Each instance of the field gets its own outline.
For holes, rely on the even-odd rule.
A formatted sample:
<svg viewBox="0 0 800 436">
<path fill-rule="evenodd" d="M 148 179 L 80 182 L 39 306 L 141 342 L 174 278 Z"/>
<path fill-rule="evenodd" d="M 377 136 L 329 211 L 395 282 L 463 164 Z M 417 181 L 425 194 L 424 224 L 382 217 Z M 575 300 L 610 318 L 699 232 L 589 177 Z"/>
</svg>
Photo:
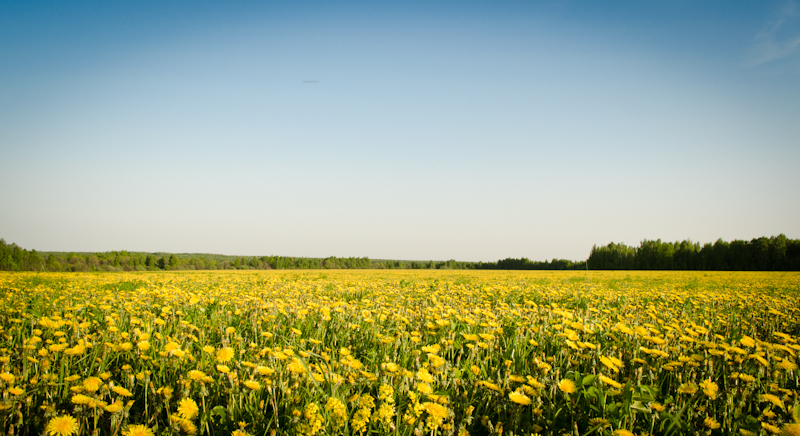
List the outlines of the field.
<svg viewBox="0 0 800 436">
<path fill-rule="evenodd" d="M 10 435 L 167 435 L 190 434 L 233 435 L 467 435 L 652 435 L 683 434 L 800 435 L 800 417 L 797 356 L 800 351 L 800 273 L 589 272 L 560 272 L 328 271 L 67 274 L 63 273 L 0 273 L 0 433 Z"/>
</svg>

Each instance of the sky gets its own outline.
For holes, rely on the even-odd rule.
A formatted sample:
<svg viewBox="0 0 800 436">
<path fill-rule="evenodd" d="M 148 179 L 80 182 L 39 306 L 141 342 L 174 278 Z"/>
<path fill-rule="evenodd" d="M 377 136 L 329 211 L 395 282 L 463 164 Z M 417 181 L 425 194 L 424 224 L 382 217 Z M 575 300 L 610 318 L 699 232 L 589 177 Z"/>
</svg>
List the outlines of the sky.
<svg viewBox="0 0 800 436">
<path fill-rule="evenodd" d="M 584 260 L 594 246 L 612 242 L 637 245 L 644 239 L 712 241 L 779 235 L 800 239 L 800 4 L 796 1 L 369 1 L 217 2 L 203 1 L 73 2 L 69 1 L 0 2 L 0 239 L 39 251 L 130 251 L 322 257 L 353 256 L 378 259 L 492 261 L 508 257 Z"/>
</svg>

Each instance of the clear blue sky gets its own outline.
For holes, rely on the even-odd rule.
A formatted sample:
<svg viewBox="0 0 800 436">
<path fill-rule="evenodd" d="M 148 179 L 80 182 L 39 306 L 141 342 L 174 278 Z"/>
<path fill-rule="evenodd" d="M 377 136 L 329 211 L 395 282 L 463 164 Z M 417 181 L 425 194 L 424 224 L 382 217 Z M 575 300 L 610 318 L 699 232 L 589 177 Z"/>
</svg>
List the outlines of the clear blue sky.
<svg viewBox="0 0 800 436">
<path fill-rule="evenodd" d="M 614 241 L 636 246 L 643 239 L 714 241 L 777 235 L 800 238 L 800 6 L 790 1 L 483 1 L 245 2 L 167 1 L 111 2 L 0 2 L 0 238 L 40 251 L 138 251 L 205 252 L 242 255 L 367 256 L 371 258 L 489 260 L 509 257 L 586 259 L 592 246 Z"/>
</svg>

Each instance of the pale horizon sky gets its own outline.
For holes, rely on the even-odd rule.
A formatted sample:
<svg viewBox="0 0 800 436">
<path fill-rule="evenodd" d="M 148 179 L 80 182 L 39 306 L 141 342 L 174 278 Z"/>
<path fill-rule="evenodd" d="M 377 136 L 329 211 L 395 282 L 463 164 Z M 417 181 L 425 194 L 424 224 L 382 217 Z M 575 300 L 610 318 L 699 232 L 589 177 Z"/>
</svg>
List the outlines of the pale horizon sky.
<svg viewBox="0 0 800 436">
<path fill-rule="evenodd" d="M 779 235 L 800 239 L 800 5 L 797 1 L 619 1 L 556 1 L 217 2 L 193 1 L 116 3 L 37 1 L 0 3 L 0 239 L 40 251 L 128 251 L 321 257 L 350 256 L 388 259 L 490 261 L 510 257 L 585 260 L 593 246 L 614 242 L 637 246 L 642 239 L 716 241 Z"/>
</svg>

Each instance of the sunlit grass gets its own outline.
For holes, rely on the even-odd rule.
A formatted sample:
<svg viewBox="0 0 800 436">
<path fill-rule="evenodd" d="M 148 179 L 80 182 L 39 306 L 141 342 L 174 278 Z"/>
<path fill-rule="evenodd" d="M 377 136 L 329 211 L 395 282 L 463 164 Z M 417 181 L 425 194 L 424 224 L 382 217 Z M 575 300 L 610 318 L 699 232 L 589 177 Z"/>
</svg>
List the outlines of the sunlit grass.
<svg viewBox="0 0 800 436">
<path fill-rule="evenodd" d="M 767 434 L 794 430 L 798 402 L 797 354 L 800 350 L 800 273 L 589 272 L 415 271 L 274 271 L 258 272 L 66 274 L 18 273 L 0 275 L 0 434 L 218 435 L 325 434 L 581 434 Z"/>
</svg>

